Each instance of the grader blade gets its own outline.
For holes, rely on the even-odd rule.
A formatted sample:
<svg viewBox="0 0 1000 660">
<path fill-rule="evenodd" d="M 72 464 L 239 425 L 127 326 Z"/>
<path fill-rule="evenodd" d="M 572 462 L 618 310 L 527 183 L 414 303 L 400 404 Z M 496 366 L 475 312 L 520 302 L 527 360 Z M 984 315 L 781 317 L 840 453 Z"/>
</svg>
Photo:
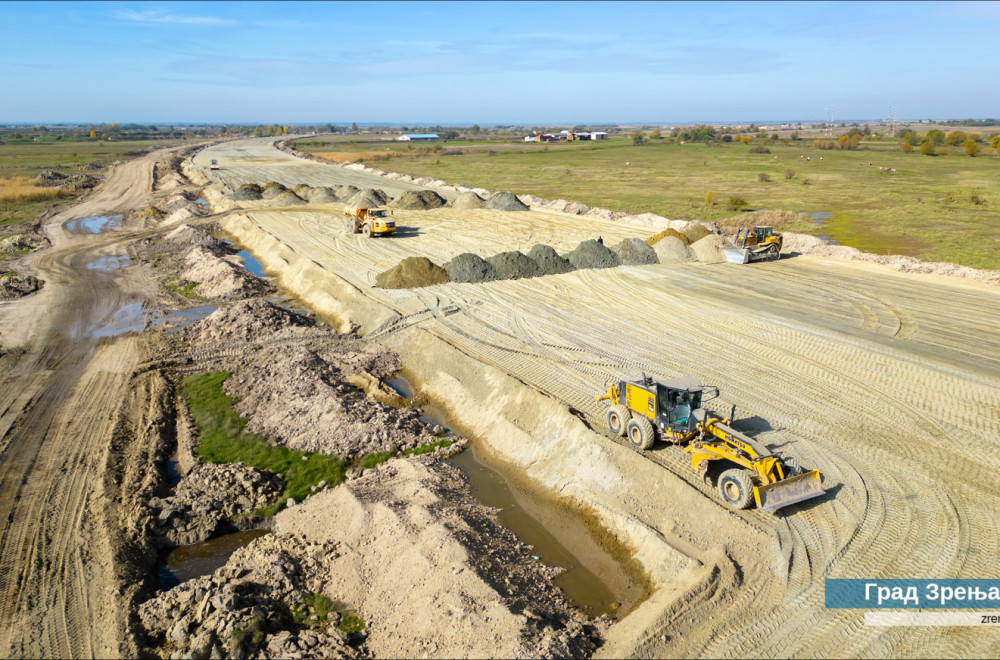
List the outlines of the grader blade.
<svg viewBox="0 0 1000 660">
<path fill-rule="evenodd" d="M 823 495 L 826 491 L 822 488 L 819 470 L 812 471 L 795 477 L 788 478 L 765 486 L 755 488 L 758 507 L 764 511 L 771 512 L 787 506 Z"/>
</svg>

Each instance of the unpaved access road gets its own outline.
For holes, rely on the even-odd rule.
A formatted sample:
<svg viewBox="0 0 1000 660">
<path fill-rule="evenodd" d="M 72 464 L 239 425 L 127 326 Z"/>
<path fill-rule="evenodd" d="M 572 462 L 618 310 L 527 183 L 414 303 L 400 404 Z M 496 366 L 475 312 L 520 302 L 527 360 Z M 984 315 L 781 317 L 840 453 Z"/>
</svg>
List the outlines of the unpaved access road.
<svg viewBox="0 0 1000 660">
<path fill-rule="evenodd" d="M 287 287 L 324 312 L 394 348 L 431 393 L 527 477 L 590 508 L 620 541 L 625 529 L 650 529 L 707 571 L 673 586 L 660 575 L 661 592 L 613 628 L 608 654 L 733 657 L 922 656 L 994 657 L 1000 634 L 988 628 L 868 628 L 859 611 L 824 609 L 824 578 L 994 578 L 1000 553 L 1000 497 L 994 485 L 1000 462 L 1000 341 L 1000 290 L 957 278 L 897 273 L 883 266 L 795 255 L 770 264 L 678 264 L 580 271 L 535 279 L 390 291 L 373 288 L 374 275 L 408 256 L 427 256 L 438 264 L 466 250 L 485 256 L 544 242 L 564 253 L 583 239 L 602 234 L 607 242 L 650 233 L 645 229 L 549 212 L 455 211 L 395 212 L 401 235 L 388 240 L 368 240 L 347 232 L 336 206 L 274 210 L 258 203 L 222 223 Z M 641 372 L 663 376 L 690 375 L 721 388 L 720 413 L 736 403 L 740 428 L 823 475 L 828 495 L 772 516 L 754 511 L 733 514 L 717 504 L 678 449 L 663 448 L 641 455 L 579 425 L 578 416 L 600 431 L 604 414 L 592 398 L 612 379 Z M 247 181 L 330 185 L 344 180 L 344 168 L 294 159 L 260 140 L 214 146 L 195 159 L 217 158 L 232 169 L 203 174 L 231 187 Z M 391 189 L 390 181 L 350 171 L 352 186 Z M 647 570 L 656 571 L 641 542 L 635 552 Z"/>
<path fill-rule="evenodd" d="M 0 657 L 109 657 L 121 655 L 124 613 L 116 601 L 112 540 L 108 536 L 102 493 L 107 448 L 118 407 L 124 399 L 127 380 L 140 356 L 135 336 L 115 337 L 129 327 L 129 314 L 155 295 L 155 284 L 138 269 L 101 269 L 102 257 L 125 254 L 124 236 L 134 237 L 134 233 L 72 234 L 65 226 L 69 221 L 139 208 L 148 203 L 154 187 L 154 164 L 166 156 L 161 151 L 117 165 L 101 187 L 79 204 L 44 221 L 44 227 L 53 247 L 24 257 L 18 268 L 45 281 L 44 289 L 32 296 L 0 305 L 0 541 Z"/>
</svg>

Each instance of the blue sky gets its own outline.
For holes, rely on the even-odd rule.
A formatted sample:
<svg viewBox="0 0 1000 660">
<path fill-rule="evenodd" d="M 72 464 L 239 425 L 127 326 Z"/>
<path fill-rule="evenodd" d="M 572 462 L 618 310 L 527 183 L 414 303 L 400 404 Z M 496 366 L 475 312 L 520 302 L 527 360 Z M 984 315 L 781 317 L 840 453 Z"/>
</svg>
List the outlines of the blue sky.
<svg viewBox="0 0 1000 660">
<path fill-rule="evenodd" d="M 882 119 L 895 104 L 900 119 L 1000 117 L 999 50 L 1000 2 L 759 2 L 719 3 L 489 2 L 320 3 L 218 2 L 0 2 L 0 122 L 142 122 L 527 124 L 744 122 L 782 119 L 823 120 L 830 105 L 835 119 Z"/>
</svg>

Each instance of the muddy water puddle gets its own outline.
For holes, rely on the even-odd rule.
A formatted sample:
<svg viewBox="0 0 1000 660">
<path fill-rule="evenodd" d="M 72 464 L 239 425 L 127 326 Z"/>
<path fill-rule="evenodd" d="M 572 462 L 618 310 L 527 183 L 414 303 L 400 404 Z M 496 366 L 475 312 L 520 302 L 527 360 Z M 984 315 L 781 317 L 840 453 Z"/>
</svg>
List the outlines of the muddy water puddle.
<svg viewBox="0 0 1000 660">
<path fill-rule="evenodd" d="M 65 226 L 67 230 L 74 234 L 82 235 L 93 234 L 99 234 L 105 231 L 119 227 L 122 219 L 122 215 L 108 215 L 106 216 L 94 216 L 68 221 Z"/>
<path fill-rule="evenodd" d="M 482 504 L 499 510 L 497 517 L 500 524 L 514 533 L 522 542 L 532 546 L 532 557 L 548 565 L 565 569 L 554 581 L 562 590 L 569 601 L 592 616 L 606 615 L 617 618 L 626 614 L 646 596 L 644 586 L 634 578 L 634 574 L 600 545 L 583 519 L 504 475 L 504 467 L 490 463 L 481 456 L 473 443 L 468 449 L 447 460 L 462 471 L 469 480 L 473 496 Z M 420 407 L 420 419 L 429 425 L 443 426 L 446 437 L 452 433 L 446 412 L 439 407 L 425 404 Z M 411 384 L 402 376 L 386 381 L 388 386 L 405 398 L 411 399 L 415 392 Z"/>
<path fill-rule="evenodd" d="M 146 321 L 141 302 L 132 302 L 124 305 L 114 312 L 110 319 L 91 328 L 87 333 L 94 337 L 112 337 L 131 332 L 140 332 L 144 329 Z"/>
<path fill-rule="evenodd" d="M 826 221 L 834 219 L 834 214 L 829 212 L 814 212 L 808 215 L 816 226 L 821 227 L 825 225 Z M 823 234 L 818 236 L 819 239 L 825 240 L 831 245 L 839 245 L 838 240 L 831 238 L 829 234 Z"/>
<path fill-rule="evenodd" d="M 164 590 L 172 588 L 188 580 L 210 574 L 225 564 L 235 551 L 245 546 L 255 539 L 271 533 L 267 530 L 256 529 L 221 536 L 204 542 L 176 548 L 167 557 L 166 561 L 159 569 L 159 586 Z"/>
<path fill-rule="evenodd" d="M 95 270 L 101 272 L 109 272 L 121 269 L 130 265 L 130 259 L 128 255 L 109 255 L 95 258 L 86 264 L 87 270 Z"/>
<path fill-rule="evenodd" d="M 151 320 L 151 324 L 155 327 L 161 328 L 165 328 L 168 334 L 174 333 L 198 320 L 203 319 L 218 309 L 218 306 L 206 305 L 179 310 L 173 310 L 166 313 L 161 313 Z"/>
</svg>

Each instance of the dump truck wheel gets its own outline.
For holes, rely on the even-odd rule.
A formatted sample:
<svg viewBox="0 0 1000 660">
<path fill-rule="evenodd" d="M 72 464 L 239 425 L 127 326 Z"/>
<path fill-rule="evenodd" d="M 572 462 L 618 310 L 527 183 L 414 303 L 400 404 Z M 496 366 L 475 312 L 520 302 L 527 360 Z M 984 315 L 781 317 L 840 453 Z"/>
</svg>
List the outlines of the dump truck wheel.
<svg viewBox="0 0 1000 660">
<path fill-rule="evenodd" d="M 653 445 L 655 440 L 654 431 L 651 423 L 647 417 L 633 417 L 628 423 L 626 429 L 628 439 L 638 450 L 649 450 Z"/>
<path fill-rule="evenodd" d="M 608 409 L 607 414 L 607 422 L 610 430 L 615 436 L 622 437 L 626 434 L 626 426 L 631 416 L 627 408 L 622 405 L 616 405 Z"/>
<path fill-rule="evenodd" d="M 748 508 L 753 499 L 753 485 L 748 471 L 744 469 L 729 469 L 721 475 L 718 482 L 719 493 L 724 502 L 732 508 L 738 510 Z"/>
<path fill-rule="evenodd" d="M 363 226 L 362 231 L 363 235 L 367 238 L 370 238 L 372 235 L 372 231 L 371 226 L 367 224 Z"/>
</svg>

